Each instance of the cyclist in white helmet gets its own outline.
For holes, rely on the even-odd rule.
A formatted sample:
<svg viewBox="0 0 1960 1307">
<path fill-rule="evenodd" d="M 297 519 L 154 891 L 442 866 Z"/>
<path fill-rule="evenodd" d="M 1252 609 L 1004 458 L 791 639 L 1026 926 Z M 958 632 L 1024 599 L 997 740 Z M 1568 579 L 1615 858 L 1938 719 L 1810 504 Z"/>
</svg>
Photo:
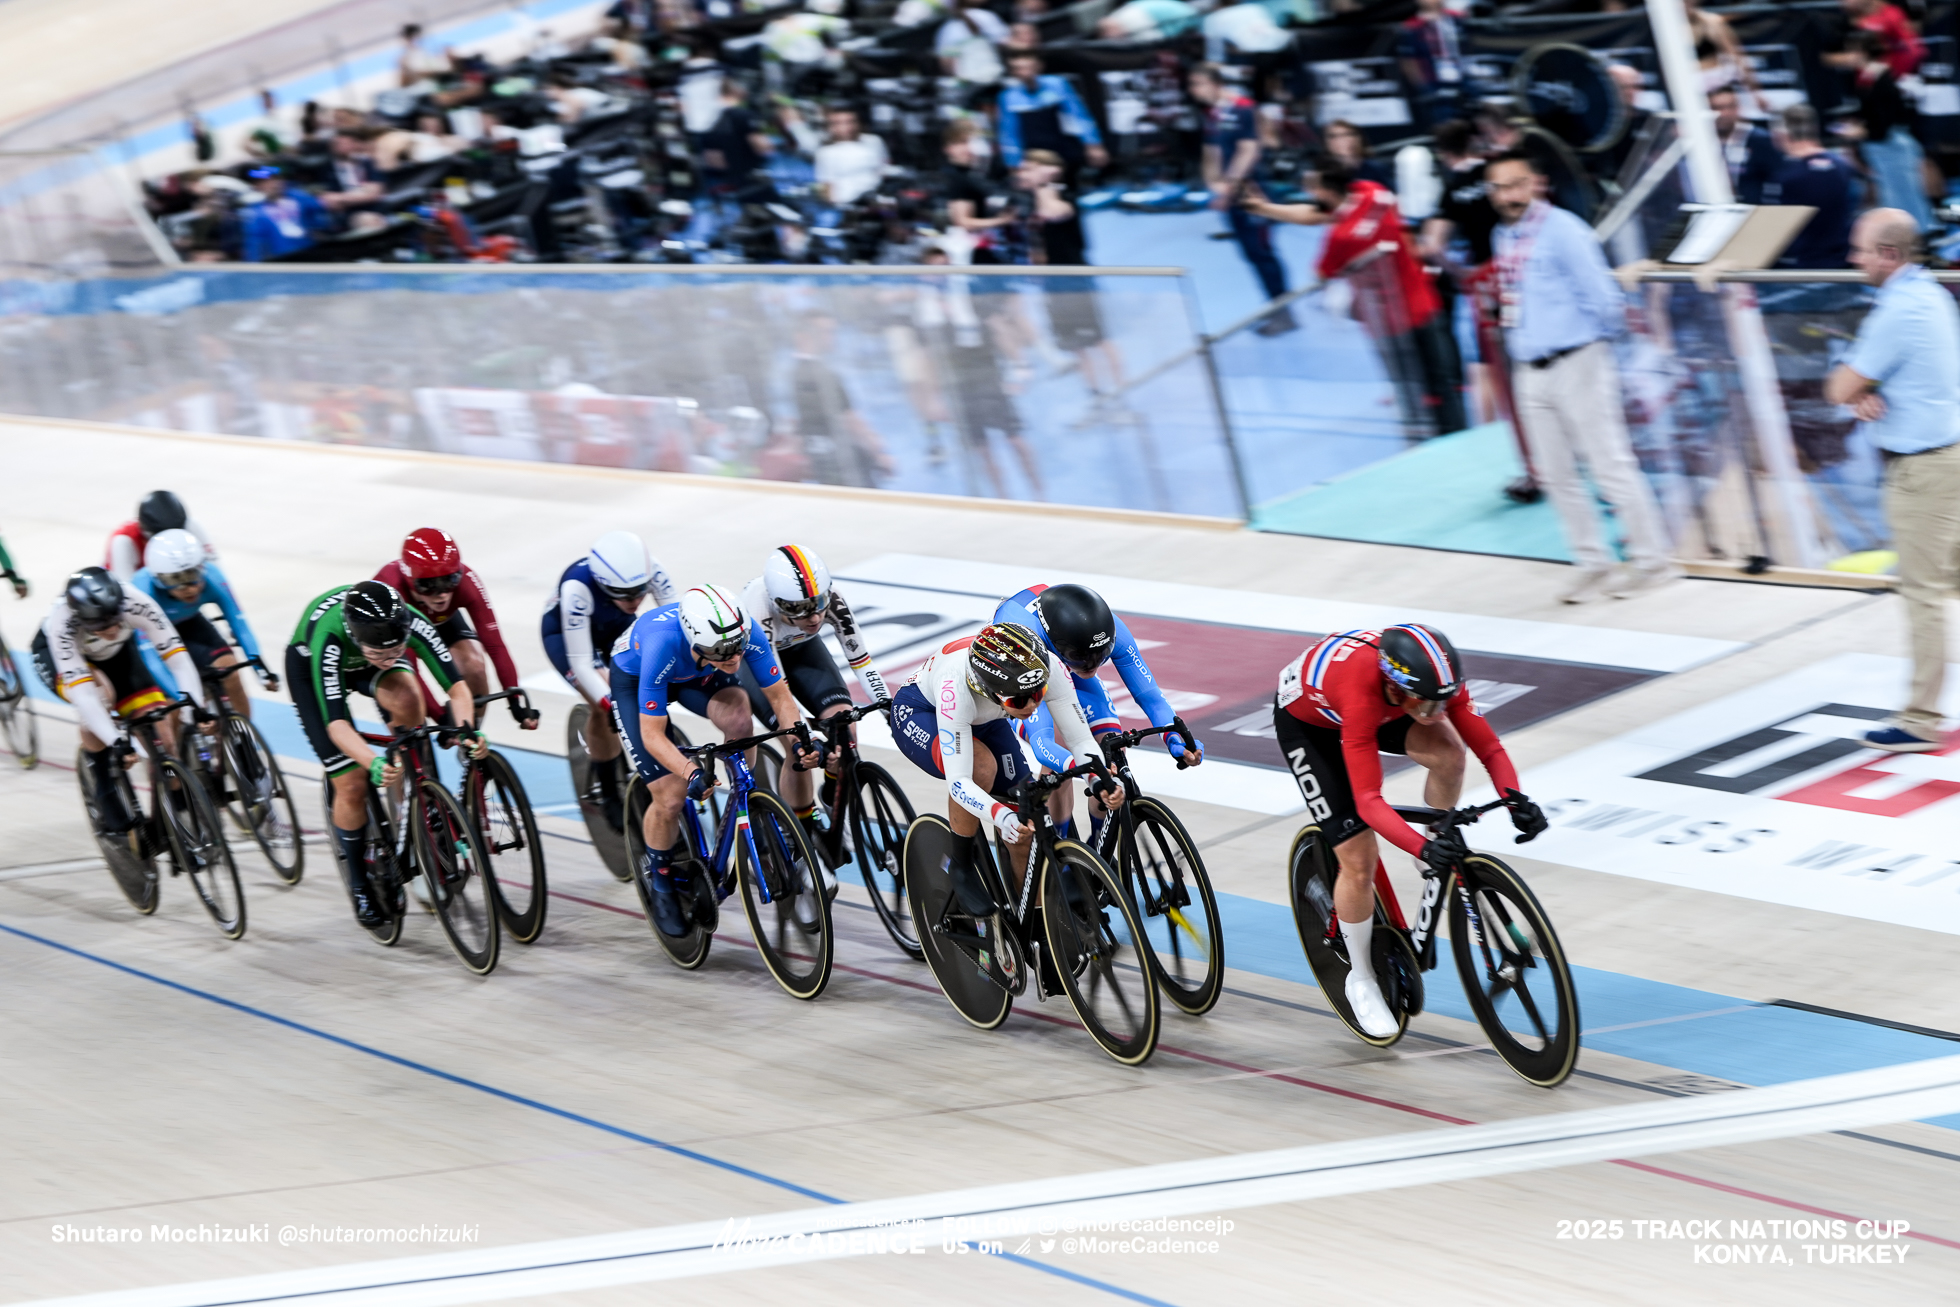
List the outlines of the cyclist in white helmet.
<svg viewBox="0 0 1960 1307">
<path fill-rule="evenodd" d="M 624 826 L 617 781 L 621 746 L 613 726 L 607 668 L 611 647 L 631 626 L 649 592 L 657 607 L 673 604 L 679 591 L 665 569 L 652 558 L 640 537 L 630 532 L 614 531 L 601 536 L 587 554 L 566 568 L 542 615 L 541 638 L 548 657 L 561 676 L 592 708 L 584 741 L 599 783 L 606 820 L 617 829 Z"/>
<path fill-rule="evenodd" d="M 848 604 L 832 584 L 828 570 L 815 552 L 788 544 L 771 552 L 762 575 L 751 581 L 742 594 L 743 607 L 769 638 L 793 696 L 806 712 L 819 720 L 849 711 L 854 701 L 822 637 L 825 627 L 831 628 L 850 667 L 872 703 L 886 703 L 891 695 L 874 665 Z M 811 775 L 784 764 L 776 791 L 806 825 L 815 828 L 817 799 Z M 766 696 L 745 668 L 737 672 L 749 694 L 754 712 L 770 730 L 776 727 Z M 824 785 L 823 804 L 828 809 L 834 804 L 834 762 Z"/>
</svg>

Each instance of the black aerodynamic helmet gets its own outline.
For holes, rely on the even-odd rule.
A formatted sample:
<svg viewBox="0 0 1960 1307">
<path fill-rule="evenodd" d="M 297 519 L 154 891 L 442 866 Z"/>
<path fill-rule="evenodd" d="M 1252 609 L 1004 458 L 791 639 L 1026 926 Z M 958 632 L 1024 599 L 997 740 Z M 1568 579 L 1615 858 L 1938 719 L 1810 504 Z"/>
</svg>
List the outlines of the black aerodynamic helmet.
<svg viewBox="0 0 1960 1307">
<path fill-rule="evenodd" d="M 1381 630 L 1378 645 L 1382 675 L 1409 693 L 1425 700 L 1445 700 L 1455 695 L 1462 686 L 1461 659 L 1448 638 L 1432 627 L 1407 622 Z"/>
<path fill-rule="evenodd" d="M 1044 588 L 1028 605 L 1046 632 L 1048 643 L 1071 671 L 1082 676 L 1091 676 L 1111 655 L 1114 649 L 1116 619 L 1108 604 L 1092 590 L 1073 583 Z"/>
<path fill-rule="evenodd" d="M 125 592 L 119 582 L 101 566 L 89 566 L 72 573 L 64 584 L 64 597 L 78 621 L 86 628 L 99 628 L 113 624 L 120 619 Z"/>
<path fill-rule="evenodd" d="M 153 536 L 167 530 L 187 528 L 187 511 L 181 501 L 174 493 L 164 490 L 156 490 L 146 496 L 137 507 L 137 522 L 146 535 Z"/>
<path fill-rule="evenodd" d="M 395 589 L 383 582 L 368 580 L 350 586 L 343 600 L 343 620 L 346 631 L 361 646 L 376 649 L 392 648 L 406 643 L 409 626 L 409 614 L 401 597 Z"/>
</svg>

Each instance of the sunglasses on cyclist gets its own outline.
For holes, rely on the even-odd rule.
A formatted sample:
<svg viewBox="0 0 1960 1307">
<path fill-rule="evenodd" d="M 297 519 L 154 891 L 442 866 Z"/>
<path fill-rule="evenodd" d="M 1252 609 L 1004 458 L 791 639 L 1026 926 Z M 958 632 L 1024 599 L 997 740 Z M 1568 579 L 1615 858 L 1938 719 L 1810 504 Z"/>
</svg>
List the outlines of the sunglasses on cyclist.
<svg viewBox="0 0 1960 1307">
<path fill-rule="evenodd" d="M 723 662 L 737 657 L 743 650 L 746 644 L 746 633 L 719 642 L 711 646 L 695 645 L 694 651 L 709 662 Z"/>
<path fill-rule="evenodd" d="M 1039 705 L 1045 697 L 1045 685 L 1025 693 L 1006 697 L 997 700 L 1002 706 L 1014 711 L 1024 711 Z"/>
<path fill-rule="evenodd" d="M 805 619 L 822 612 L 828 607 L 829 595 L 825 594 L 814 598 L 790 601 L 778 599 L 774 601 L 777 610 L 785 616 L 792 619 Z"/>
<path fill-rule="evenodd" d="M 599 589 L 609 598 L 616 601 L 626 602 L 637 600 L 645 594 L 649 587 L 645 585 L 622 588 L 600 584 Z"/>
<path fill-rule="evenodd" d="M 422 594 L 438 594 L 451 592 L 458 588 L 462 579 L 462 572 L 457 572 L 441 576 L 412 578 L 412 587 L 415 592 Z"/>
<path fill-rule="evenodd" d="M 120 613 L 103 618 L 93 619 L 77 619 L 78 626 L 84 631 L 91 633 L 101 633 L 115 629 L 122 624 L 122 617 Z"/>
<path fill-rule="evenodd" d="M 401 658 L 407 651 L 407 642 L 390 646 L 370 646 L 363 644 L 359 646 L 365 656 L 372 660 L 387 661 Z"/>
<path fill-rule="evenodd" d="M 177 589 L 202 584 L 202 571 L 201 566 L 179 571 L 156 574 L 159 582 L 167 589 Z"/>
</svg>

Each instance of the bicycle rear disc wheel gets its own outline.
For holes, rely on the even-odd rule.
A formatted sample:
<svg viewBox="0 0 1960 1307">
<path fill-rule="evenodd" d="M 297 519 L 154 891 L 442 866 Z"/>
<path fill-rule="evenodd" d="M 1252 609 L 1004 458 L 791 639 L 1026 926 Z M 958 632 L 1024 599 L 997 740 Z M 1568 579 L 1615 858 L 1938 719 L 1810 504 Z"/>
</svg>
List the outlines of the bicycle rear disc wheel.
<svg viewBox="0 0 1960 1307">
<path fill-rule="evenodd" d="M 494 749 L 470 770 L 467 806 L 489 856 L 488 884 L 497 898 L 499 915 L 511 940 L 522 945 L 534 942 L 543 930 L 549 900 L 545 859 L 528 796 L 509 761 Z"/>
<path fill-rule="evenodd" d="M 932 813 L 914 818 L 904 839 L 903 858 L 906 884 L 910 892 L 923 957 L 952 1007 L 970 1024 L 982 1030 L 992 1030 L 1004 1023 L 1012 1008 L 1012 995 L 986 975 L 977 962 L 940 930 L 954 896 L 950 874 L 942 867 L 957 838 L 944 818 Z"/>
<path fill-rule="evenodd" d="M 834 933 L 830 907 L 817 860 L 799 823 L 786 804 L 773 793 L 757 790 L 748 795 L 749 841 L 738 830 L 735 850 L 743 904 L 758 948 L 769 971 L 791 996 L 807 1000 L 817 997 L 829 982 L 834 958 Z M 755 856 L 751 857 L 749 840 L 753 840 Z"/>
<path fill-rule="evenodd" d="M 218 811 L 199 775 L 173 757 L 158 759 L 158 790 L 152 801 L 163 819 L 170 855 L 178 870 L 189 878 L 204 906 L 227 939 L 240 939 L 246 931 L 246 911 L 241 885 Z"/>
<path fill-rule="evenodd" d="M 292 794 L 272 752 L 255 725 L 241 715 L 229 712 L 224 718 L 223 737 L 224 760 L 242 823 L 250 832 L 274 873 L 288 886 L 301 882 L 304 869 L 304 843 Z"/>
<path fill-rule="evenodd" d="M 1289 901 L 1306 958 L 1328 1003 L 1336 1015 L 1358 1038 L 1374 1047 L 1390 1047 L 1407 1032 L 1408 1007 L 1385 992 L 1385 998 L 1398 1023 L 1395 1034 L 1382 1038 L 1367 1033 L 1356 1020 L 1346 995 L 1346 982 L 1350 969 L 1345 942 L 1333 920 L 1334 860 L 1332 850 L 1323 845 L 1319 827 L 1306 827 L 1296 835 L 1289 858 Z M 1378 896 L 1373 949 L 1379 979 L 1387 945 L 1386 936 L 1394 930 L 1387 924 Z M 1316 881 L 1318 886 L 1311 895 L 1308 886 Z"/>
<path fill-rule="evenodd" d="M 130 843 L 131 834 L 109 835 L 102 832 L 102 817 L 96 801 L 84 752 L 79 750 L 76 757 L 76 772 L 86 813 L 99 848 L 114 880 L 132 906 L 142 915 L 154 914 L 159 900 L 159 879 L 153 858 L 141 858 L 132 849 Z M 119 767 L 118 787 L 130 812 L 140 816 L 141 809 L 136 806 L 133 788 Z"/>
<path fill-rule="evenodd" d="M 702 913 L 701 883 L 710 877 L 704 860 L 694 847 L 685 818 L 679 823 L 676 843 L 670 856 L 670 873 L 687 877 L 687 893 L 681 893 L 681 913 L 688 930 L 681 936 L 669 936 L 660 930 L 638 871 L 644 855 L 643 819 L 650 799 L 643 781 L 636 776 L 630 787 L 626 804 L 625 845 L 633 870 L 631 877 L 650 930 L 668 956 L 682 969 L 693 970 L 703 966 L 711 946 L 718 912 L 711 918 Z M 705 892 L 713 893 L 711 884 Z"/>
<path fill-rule="evenodd" d="M 18 667 L 5 643 L 0 642 L 0 735 L 4 736 L 7 747 L 23 769 L 33 769 L 39 763 L 37 722 Z"/>
<path fill-rule="evenodd" d="M 1222 927 L 1215 897 L 1202 858 L 1178 818 L 1165 805 L 1148 796 L 1134 800 L 1135 839 L 1124 838 L 1120 851 L 1122 879 L 1146 933 L 1157 978 L 1164 997 L 1185 1014 L 1199 1017 L 1215 1006 L 1221 994 L 1224 975 Z"/>
<path fill-rule="evenodd" d="M 1124 1065 L 1140 1065 L 1154 1053 L 1161 1024 L 1157 982 L 1141 923 L 1116 877 L 1099 856 L 1079 841 L 1063 840 L 1056 843 L 1053 856 L 1041 869 L 1041 905 L 1046 939 L 1055 972 L 1089 1035 L 1113 1058 Z"/>
<path fill-rule="evenodd" d="M 494 894 L 489 885 L 489 859 L 478 831 L 453 798 L 433 776 L 423 776 L 411 796 L 408 812 L 416 859 L 440 923 L 456 955 L 474 975 L 487 975 L 497 964 L 501 934 Z"/>
<path fill-rule="evenodd" d="M 1580 1029 L 1576 987 L 1555 931 L 1532 892 L 1510 867 L 1486 855 L 1472 855 L 1458 875 L 1450 897 L 1451 940 L 1461 981 L 1473 1012 L 1496 1051 L 1517 1074 L 1536 1086 L 1551 1088 L 1567 1079 L 1576 1065 Z"/>
<path fill-rule="evenodd" d="M 771 744 L 757 745 L 757 759 L 754 774 L 756 788 L 780 795 L 779 777 L 783 762 L 783 753 Z"/>
<path fill-rule="evenodd" d="M 891 938 L 911 959 L 921 959 L 923 954 L 904 873 L 904 843 L 915 814 L 911 804 L 890 774 L 876 764 L 860 762 L 857 769 L 857 788 L 848 823 L 851 862 L 868 893 L 874 907 Z"/>
<path fill-rule="evenodd" d="M 574 793 L 595 851 L 610 873 L 620 881 L 632 880 L 637 857 L 629 857 L 625 832 L 614 830 L 605 817 L 585 740 L 585 732 L 591 716 L 591 707 L 583 702 L 573 707 L 567 723 L 566 746 Z M 619 764 L 623 767 L 630 766 L 622 753 Z"/>
</svg>

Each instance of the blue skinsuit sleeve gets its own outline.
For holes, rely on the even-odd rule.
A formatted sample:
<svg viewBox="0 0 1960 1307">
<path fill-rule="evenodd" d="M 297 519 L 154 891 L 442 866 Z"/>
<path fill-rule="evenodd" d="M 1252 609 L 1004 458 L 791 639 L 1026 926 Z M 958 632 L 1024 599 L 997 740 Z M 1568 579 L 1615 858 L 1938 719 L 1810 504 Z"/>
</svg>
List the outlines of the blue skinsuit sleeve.
<svg viewBox="0 0 1960 1307">
<path fill-rule="evenodd" d="M 233 635 L 249 659 L 260 659 L 260 653 L 256 640 L 222 572 L 218 571 L 215 564 L 206 564 L 207 589 L 216 591 L 214 596 Z"/>
<path fill-rule="evenodd" d="M 1070 753 L 1060 745 L 1055 733 L 1055 724 L 1048 706 L 1045 702 L 1021 726 L 1021 734 L 1032 750 L 1038 762 L 1050 771 L 1060 772 L 1073 765 L 1075 761 Z"/>
<path fill-rule="evenodd" d="M 1142 655 L 1135 638 L 1119 617 L 1116 629 L 1116 648 L 1112 661 L 1130 694 L 1153 726 L 1168 726 L 1177 715 L 1162 692 Z M 1164 741 L 1174 757 L 1181 757 L 1184 747 L 1181 738 L 1167 734 Z M 1098 715 L 1091 710 L 1092 727 L 1098 721 Z"/>
<path fill-rule="evenodd" d="M 649 630 L 637 649 L 630 649 L 624 657 L 640 661 L 636 672 L 638 709 L 643 715 L 663 717 L 668 715 L 666 674 L 672 659 L 662 656 L 660 633 Z"/>
<path fill-rule="evenodd" d="M 759 687 L 765 688 L 781 683 L 783 677 L 778 656 L 758 621 L 751 617 L 749 622 L 748 641 L 743 654 L 746 665 L 755 677 Z"/>
</svg>

